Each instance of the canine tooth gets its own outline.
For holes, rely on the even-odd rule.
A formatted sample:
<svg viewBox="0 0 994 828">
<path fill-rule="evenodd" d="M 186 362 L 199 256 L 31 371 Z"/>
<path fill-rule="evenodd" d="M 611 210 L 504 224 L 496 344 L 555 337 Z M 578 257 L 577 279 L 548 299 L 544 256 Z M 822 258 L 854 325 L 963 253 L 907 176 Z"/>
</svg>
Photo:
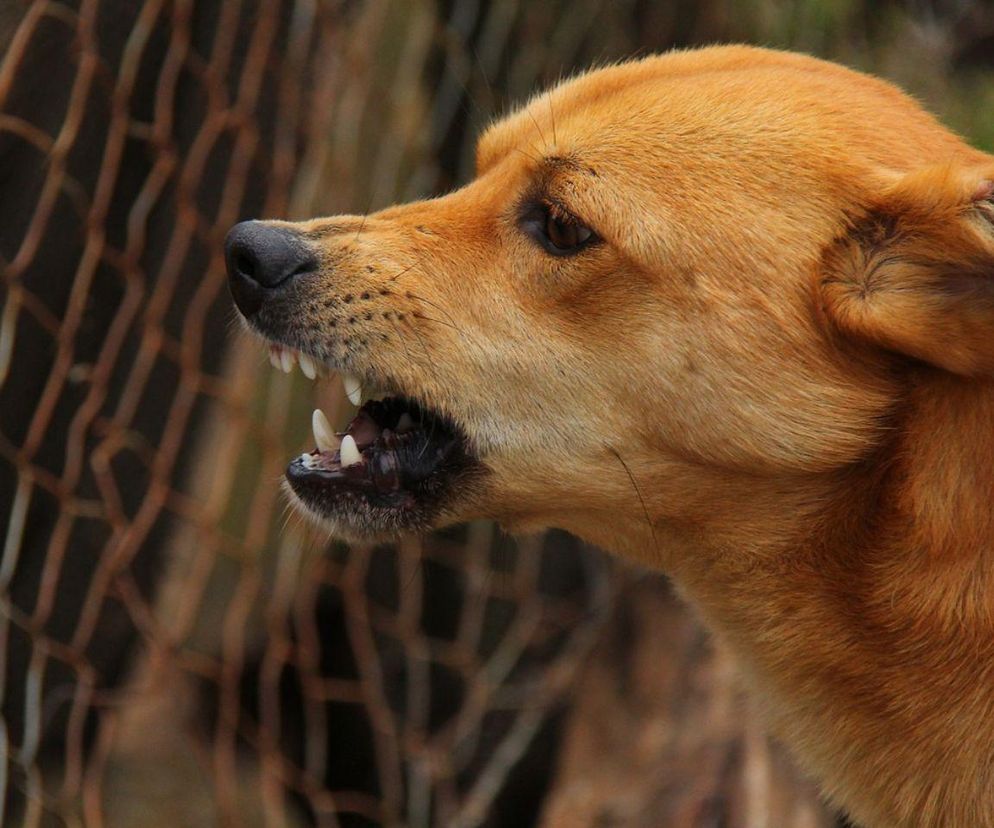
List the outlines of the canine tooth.
<svg viewBox="0 0 994 828">
<path fill-rule="evenodd" d="M 330 452 L 335 450 L 339 446 L 339 442 L 325 415 L 321 409 L 314 409 L 312 416 L 312 428 L 313 434 L 317 448 L 322 452 Z"/>
<path fill-rule="evenodd" d="M 301 370 L 308 379 L 313 380 L 316 378 L 317 374 L 315 363 L 305 353 L 300 353 L 298 356 L 298 362 Z"/>
<path fill-rule="evenodd" d="M 343 374 L 342 377 L 346 395 L 353 405 L 358 406 L 362 404 L 362 387 L 358 378 L 350 374 Z"/>
<path fill-rule="evenodd" d="M 354 439 L 351 435 L 346 435 L 342 440 L 340 451 L 340 463 L 343 468 L 357 464 L 361 462 L 361 455 Z"/>
<path fill-rule="evenodd" d="M 399 433 L 402 433 L 411 430 L 414 425 L 413 420 L 408 412 L 404 412 L 399 418 L 394 430 Z"/>
</svg>

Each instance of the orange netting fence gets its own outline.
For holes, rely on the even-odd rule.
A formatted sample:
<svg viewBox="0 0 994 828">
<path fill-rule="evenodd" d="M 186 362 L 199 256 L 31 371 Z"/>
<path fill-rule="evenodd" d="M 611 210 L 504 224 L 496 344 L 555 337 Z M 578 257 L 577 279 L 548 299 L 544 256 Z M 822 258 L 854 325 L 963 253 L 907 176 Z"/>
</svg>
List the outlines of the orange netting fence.
<svg viewBox="0 0 994 828">
<path fill-rule="evenodd" d="M 433 8 L 396 3 L 84 1 L 25 3 L 2 20 L 6 50 L 0 74 L 0 153 L 4 219 L 0 239 L 4 285 L 0 321 L 0 527 L 0 627 L 4 824 L 170 824 L 316 821 L 321 824 L 485 824 L 510 777 L 554 716 L 610 599 L 603 564 L 557 535 L 517 548 L 484 523 L 421 544 L 351 549 L 331 544 L 285 514 L 277 482 L 286 460 L 303 445 L 312 389 L 268 369 L 260 349 L 233 336 L 220 248 L 226 229 L 244 217 L 297 215 L 444 185 L 438 153 L 463 111 L 465 87 L 450 47 L 460 25 L 492 27 L 483 51 L 505 48 L 507 31 L 471 4 L 454 4 L 448 26 Z M 318 389 L 326 409 L 344 411 L 336 390 Z M 421 88 L 435 76 L 434 97 Z"/>
</svg>

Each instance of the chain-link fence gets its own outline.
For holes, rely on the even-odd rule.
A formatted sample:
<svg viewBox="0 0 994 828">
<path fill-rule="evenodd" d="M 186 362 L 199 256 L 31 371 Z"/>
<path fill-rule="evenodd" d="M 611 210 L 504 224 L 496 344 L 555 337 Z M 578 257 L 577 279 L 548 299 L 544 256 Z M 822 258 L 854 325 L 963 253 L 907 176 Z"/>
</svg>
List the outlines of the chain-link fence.
<svg viewBox="0 0 994 828">
<path fill-rule="evenodd" d="M 224 283 L 221 239 L 238 219 L 358 212 L 452 187 L 470 174 L 473 136 L 497 111 L 574 68 L 638 52 L 718 38 L 767 39 L 868 61 L 882 8 L 963 77 L 993 112 L 986 36 L 994 40 L 994 23 L 968 6 L 907 11 L 902 4 L 731 2 L 427 0 L 10 0 L 0 5 L 0 695 L 0 825 L 439 825 L 820 825 L 825 813 L 741 709 L 730 669 L 652 576 L 635 577 L 560 532 L 515 542 L 484 522 L 397 546 L 343 547 L 287 514 L 277 484 L 287 459 L 307 446 L 308 413 L 315 403 L 341 420 L 348 404 L 337 390 L 278 373 L 236 327 Z M 975 106 L 949 102 L 947 113 L 972 129 Z"/>
</svg>

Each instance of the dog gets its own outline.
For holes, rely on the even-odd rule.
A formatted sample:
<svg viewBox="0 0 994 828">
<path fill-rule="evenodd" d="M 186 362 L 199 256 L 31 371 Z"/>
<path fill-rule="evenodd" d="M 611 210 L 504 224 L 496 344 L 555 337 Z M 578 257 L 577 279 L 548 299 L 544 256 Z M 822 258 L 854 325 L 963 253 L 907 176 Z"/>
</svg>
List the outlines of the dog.
<svg viewBox="0 0 994 828">
<path fill-rule="evenodd" d="M 994 157 L 971 148 L 888 82 L 809 57 L 740 45 L 675 52 L 602 68 L 562 82 L 488 128 L 477 143 L 475 180 L 451 194 L 362 216 L 241 223 L 225 240 L 230 289 L 248 327 L 269 341 L 274 362 L 285 369 L 340 372 L 355 403 L 375 389 L 387 396 L 364 403 L 342 433 L 314 412 L 315 449 L 290 462 L 286 478 L 294 501 L 345 539 L 367 541 L 487 516 L 518 533 L 555 526 L 667 574 L 739 659 L 746 683 L 762 699 L 769 724 L 834 801 L 863 826 L 994 826 Z"/>
</svg>

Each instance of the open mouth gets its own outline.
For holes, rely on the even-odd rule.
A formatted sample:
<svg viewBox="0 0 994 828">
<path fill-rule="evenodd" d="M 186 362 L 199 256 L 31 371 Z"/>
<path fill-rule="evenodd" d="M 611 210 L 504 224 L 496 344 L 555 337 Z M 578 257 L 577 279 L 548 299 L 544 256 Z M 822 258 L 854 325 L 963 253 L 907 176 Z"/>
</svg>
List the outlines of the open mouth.
<svg viewBox="0 0 994 828">
<path fill-rule="evenodd" d="M 343 376 L 347 396 L 359 408 L 343 431 L 335 431 L 320 408 L 313 412 L 312 427 L 315 448 L 291 461 L 285 473 L 288 486 L 305 507 L 343 534 L 363 537 L 429 529 L 448 502 L 457 483 L 478 464 L 469 451 L 464 433 L 449 418 L 417 401 L 398 395 L 362 402 L 362 387 L 354 377 Z M 269 347 L 272 364 L 288 372 L 296 361 L 310 379 L 323 372 L 323 367 L 303 354 L 275 345 Z"/>
</svg>

